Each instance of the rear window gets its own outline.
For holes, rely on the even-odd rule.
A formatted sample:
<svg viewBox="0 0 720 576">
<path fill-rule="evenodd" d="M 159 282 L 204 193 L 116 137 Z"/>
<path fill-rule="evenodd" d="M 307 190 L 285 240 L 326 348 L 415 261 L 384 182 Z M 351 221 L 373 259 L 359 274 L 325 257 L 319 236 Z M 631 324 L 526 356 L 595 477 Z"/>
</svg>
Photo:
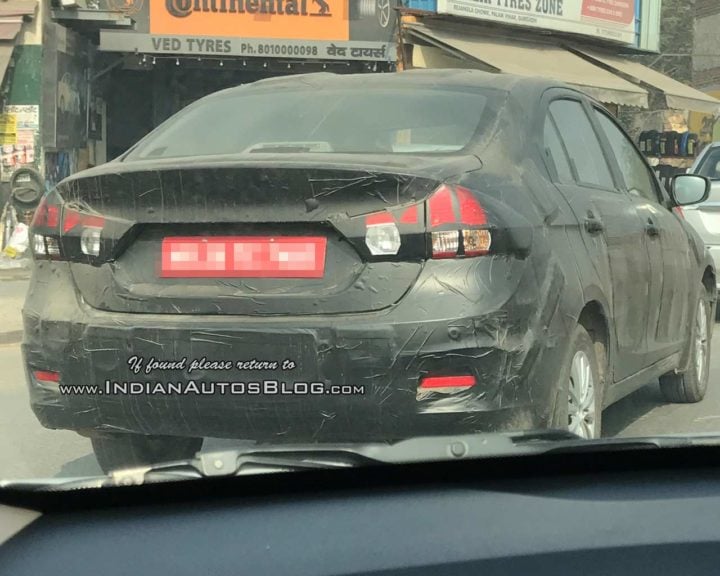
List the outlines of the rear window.
<svg viewBox="0 0 720 576">
<path fill-rule="evenodd" d="M 267 152 L 370 153 L 444 153 L 457 151 L 466 147 L 483 124 L 487 124 L 492 91 L 409 88 L 361 90 L 317 87 L 313 89 L 297 89 L 272 92 L 242 89 L 203 100 L 184 110 L 153 132 L 128 155 L 125 159 L 166 158 Z"/>
</svg>

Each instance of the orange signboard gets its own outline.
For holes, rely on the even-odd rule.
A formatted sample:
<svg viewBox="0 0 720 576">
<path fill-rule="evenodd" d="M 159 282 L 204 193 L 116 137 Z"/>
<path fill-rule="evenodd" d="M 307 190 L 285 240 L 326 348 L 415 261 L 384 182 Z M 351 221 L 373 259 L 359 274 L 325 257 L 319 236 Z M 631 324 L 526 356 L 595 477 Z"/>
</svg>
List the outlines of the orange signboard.
<svg viewBox="0 0 720 576">
<path fill-rule="evenodd" d="M 584 0 L 582 10 L 582 16 L 628 25 L 634 22 L 636 9 L 635 4 L 635 0 Z"/>
<path fill-rule="evenodd" d="M 150 34 L 157 35 L 230 37 L 349 41 L 349 21 L 346 1 L 342 0 L 151 0 L 150 5 Z"/>
</svg>

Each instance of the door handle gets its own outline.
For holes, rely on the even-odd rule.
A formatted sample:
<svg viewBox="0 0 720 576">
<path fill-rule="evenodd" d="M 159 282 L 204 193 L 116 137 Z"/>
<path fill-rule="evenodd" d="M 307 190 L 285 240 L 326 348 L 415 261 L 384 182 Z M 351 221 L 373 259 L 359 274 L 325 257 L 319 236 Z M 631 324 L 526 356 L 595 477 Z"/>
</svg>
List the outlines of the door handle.
<svg viewBox="0 0 720 576">
<path fill-rule="evenodd" d="M 604 229 L 604 224 L 598 219 L 591 215 L 587 216 L 584 221 L 584 226 L 587 232 L 591 234 L 596 234 L 602 232 Z"/>
<path fill-rule="evenodd" d="M 652 219 L 648 218 L 646 225 L 646 231 L 647 235 L 652 237 L 656 237 L 660 235 L 660 231 Z"/>
</svg>

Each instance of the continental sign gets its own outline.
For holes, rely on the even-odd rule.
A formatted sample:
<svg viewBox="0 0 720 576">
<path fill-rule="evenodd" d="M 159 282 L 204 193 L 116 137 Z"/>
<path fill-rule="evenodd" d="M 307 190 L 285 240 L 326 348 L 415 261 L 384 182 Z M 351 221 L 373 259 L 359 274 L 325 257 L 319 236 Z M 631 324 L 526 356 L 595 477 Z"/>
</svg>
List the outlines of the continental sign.
<svg viewBox="0 0 720 576">
<path fill-rule="evenodd" d="M 396 15 L 394 7 L 399 0 L 104 0 L 109 11 L 124 12 L 135 21 L 135 30 L 100 30 L 100 50 L 107 51 L 152 54 L 236 56 L 343 60 L 392 61 L 396 59 L 395 41 Z"/>
<path fill-rule="evenodd" d="M 349 40 L 348 15 L 345 8 L 348 4 L 339 0 L 159 0 L 150 2 L 150 33 L 154 35 L 197 35 L 221 37 L 271 38 L 329 40 Z"/>
</svg>

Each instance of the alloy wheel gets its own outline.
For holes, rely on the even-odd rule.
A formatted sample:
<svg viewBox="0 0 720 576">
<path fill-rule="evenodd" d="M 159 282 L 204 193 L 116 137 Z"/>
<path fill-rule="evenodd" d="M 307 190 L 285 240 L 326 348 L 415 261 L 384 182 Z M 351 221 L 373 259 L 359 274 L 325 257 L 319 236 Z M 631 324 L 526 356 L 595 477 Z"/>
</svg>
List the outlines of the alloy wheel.
<svg viewBox="0 0 720 576">
<path fill-rule="evenodd" d="M 584 351 L 577 351 L 572 360 L 570 374 L 568 405 L 568 423 L 569 431 L 585 439 L 591 439 L 595 437 L 596 409 L 595 384 L 590 359 Z"/>
<path fill-rule="evenodd" d="M 697 381 L 702 387 L 704 384 L 708 346 L 708 323 L 707 304 L 705 300 L 701 299 L 698 305 L 695 322 L 695 365 Z"/>
</svg>

